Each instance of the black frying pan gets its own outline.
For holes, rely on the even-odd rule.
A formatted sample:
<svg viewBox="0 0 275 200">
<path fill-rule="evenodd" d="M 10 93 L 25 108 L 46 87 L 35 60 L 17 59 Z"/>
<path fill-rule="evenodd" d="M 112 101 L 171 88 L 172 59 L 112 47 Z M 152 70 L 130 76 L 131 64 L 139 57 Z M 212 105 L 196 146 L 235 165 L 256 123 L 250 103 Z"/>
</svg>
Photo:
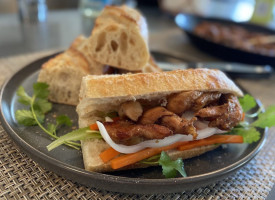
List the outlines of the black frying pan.
<svg viewBox="0 0 275 200">
<path fill-rule="evenodd" d="M 275 30 L 272 30 L 266 27 L 261 26 L 253 24 L 239 23 L 223 19 L 201 17 L 193 15 L 187 14 L 178 14 L 175 19 L 176 24 L 185 32 L 190 39 L 193 44 L 200 49 L 210 54 L 218 57 L 224 60 L 228 61 L 239 62 L 248 64 L 259 65 L 270 65 L 275 67 L 275 57 L 267 56 L 249 52 L 223 45 L 223 44 L 213 42 L 209 40 L 203 38 L 193 33 L 194 28 L 200 23 L 204 21 L 221 23 L 224 25 L 233 25 L 240 26 L 250 31 L 266 33 L 271 34 L 275 34 Z"/>
</svg>

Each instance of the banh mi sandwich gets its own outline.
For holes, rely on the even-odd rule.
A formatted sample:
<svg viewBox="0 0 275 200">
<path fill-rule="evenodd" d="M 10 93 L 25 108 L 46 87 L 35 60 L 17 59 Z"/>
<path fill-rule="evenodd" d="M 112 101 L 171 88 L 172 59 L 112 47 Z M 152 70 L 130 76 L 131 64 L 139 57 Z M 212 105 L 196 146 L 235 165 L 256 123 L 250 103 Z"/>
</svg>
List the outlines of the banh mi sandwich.
<svg viewBox="0 0 275 200">
<path fill-rule="evenodd" d="M 165 150 L 172 159 L 181 158 L 185 159 L 196 156 L 211 150 L 217 148 L 216 143 L 227 143 L 230 141 L 221 141 L 214 134 L 226 133 L 241 121 L 243 112 L 237 97 L 243 96 L 242 91 L 222 72 L 217 70 L 203 69 L 190 69 L 186 70 L 179 70 L 167 72 L 96 76 L 90 75 L 83 78 L 80 93 L 80 102 L 77 107 L 77 112 L 79 116 L 79 128 L 90 126 L 93 130 L 95 125 L 104 139 L 88 139 L 81 142 L 85 170 L 92 171 L 102 172 L 132 168 L 147 167 L 148 165 L 143 163 L 139 160 L 123 159 L 126 155 L 133 155 L 140 152 L 142 159 L 146 159 L 151 156 Z M 209 138 L 216 138 L 215 144 L 202 146 L 186 150 L 184 150 L 184 146 L 187 141 L 200 141 Z M 108 159 L 103 159 L 102 153 L 110 150 L 115 157 Z M 110 113 L 116 117 L 110 117 Z M 150 152 L 146 152 L 149 148 Z"/>
<path fill-rule="evenodd" d="M 81 35 L 76 38 L 68 49 L 43 64 L 38 78 L 38 82 L 44 82 L 48 84 L 50 92 L 49 96 L 49 100 L 58 103 L 74 105 L 78 104 L 80 86 L 82 77 L 90 74 L 94 75 L 132 73 L 161 71 L 150 54 L 148 47 L 148 31 L 145 18 L 136 10 L 123 6 L 119 7 L 115 6 L 107 6 L 99 16 L 93 29 L 92 35 L 87 38 Z"/>
</svg>

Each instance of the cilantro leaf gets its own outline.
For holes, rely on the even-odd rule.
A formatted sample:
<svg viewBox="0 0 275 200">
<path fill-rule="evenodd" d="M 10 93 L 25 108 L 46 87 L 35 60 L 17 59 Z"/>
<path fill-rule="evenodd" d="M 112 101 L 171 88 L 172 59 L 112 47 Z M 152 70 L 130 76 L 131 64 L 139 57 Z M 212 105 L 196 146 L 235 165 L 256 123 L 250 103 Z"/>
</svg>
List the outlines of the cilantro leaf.
<svg viewBox="0 0 275 200">
<path fill-rule="evenodd" d="M 34 110 L 37 110 L 44 114 L 48 112 L 52 109 L 52 104 L 46 99 L 36 99 L 36 100 L 33 105 Z"/>
<path fill-rule="evenodd" d="M 37 125 L 37 123 L 31 111 L 29 110 L 17 110 L 15 114 L 15 117 L 18 123 L 25 126 L 30 126 Z"/>
<path fill-rule="evenodd" d="M 159 161 L 159 163 L 162 167 L 163 173 L 166 178 L 171 178 L 176 177 L 176 176 L 178 172 L 184 177 L 186 177 L 187 176 L 185 171 L 184 169 L 184 165 L 182 159 L 180 158 L 174 161 L 172 160 L 171 159 L 165 151 L 162 151 Z"/>
<path fill-rule="evenodd" d="M 34 83 L 33 86 L 34 94 L 37 98 L 46 99 L 47 99 L 48 95 L 49 95 L 48 84 L 40 82 L 36 82 L 38 83 Z"/>
<path fill-rule="evenodd" d="M 48 123 L 47 126 L 47 130 L 51 133 L 55 135 L 56 135 L 56 125 L 52 123 Z"/>
<path fill-rule="evenodd" d="M 275 126 L 275 105 L 271 106 L 269 106 L 266 110 L 265 112 L 261 113 L 258 115 L 258 119 L 251 124 L 253 126 L 262 128 Z"/>
<path fill-rule="evenodd" d="M 243 137 L 244 143 L 250 143 L 248 144 L 255 142 L 257 142 L 260 138 L 260 132 L 257 131 L 255 127 L 251 127 L 247 128 L 233 128 L 230 133 L 231 134 L 235 135 L 239 135 Z"/>
<path fill-rule="evenodd" d="M 30 105 L 31 103 L 31 97 L 26 93 L 24 88 L 21 86 L 17 89 L 16 93 L 19 97 L 18 102 L 19 102 L 25 105 Z"/>
<path fill-rule="evenodd" d="M 56 118 L 57 126 L 61 125 L 72 126 L 72 122 L 68 116 L 64 115 L 61 115 Z"/>
<path fill-rule="evenodd" d="M 43 123 L 45 118 L 45 115 L 41 112 L 37 110 L 34 110 L 34 112 L 36 116 L 37 120 L 39 123 Z"/>
<path fill-rule="evenodd" d="M 255 107 L 256 106 L 256 102 L 254 98 L 250 95 L 246 94 L 246 95 L 243 96 L 245 97 L 239 98 L 239 101 L 241 105 L 244 112 L 246 112 Z"/>
<path fill-rule="evenodd" d="M 19 124 L 21 124 L 25 126 L 31 126 L 36 125 L 38 124 L 34 117 L 32 112 L 29 110 L 17 110 L 15 114 L 15 117 Z M 38 112 L 34 112 L 36 113 L 37 120 L 41 123 L 44 121 L 44 115 L 42 115 Z"/>
<path fill-rule="evenodd" d="M 17 89 L 16 93 L 19 97 L 18 102 L 30 106 L 30 110 L 20 110 L 16 111 L 15 116 L 15 117 L 19 124 L 26 125 L 24 126 L 29 126 L 38 125 L 38 123 L 43 123 L 45 117 L 45 113 L 51 110 L 52 106 L 46 99 L 42 99 L 38 98 L 37 100 L 36 96 L 30 97 L 22 86 L 21 86 Z M 48 87 L 47 84 L 43 83 L 36 83 L 32 86 L 35 88 L 35 93 L 39 95 L 37 97 L 45 97 L 44 94 L 42 96 L 41 92 L 42 92 Z M 45 95 L 48 95 L 47 91 Z"/>
<path fill-rule="evenodd" d="M 54 135 L 56 135 L 56 131 L 59 125 L 60 126 L 64 125 L 71 126 L 72 126 L 72 121 L 65 115 L 61 115 L 57 117 L 56 120 L 56 124 L 50 123 L 47 124 L 47 130 Z"/>
</svg>

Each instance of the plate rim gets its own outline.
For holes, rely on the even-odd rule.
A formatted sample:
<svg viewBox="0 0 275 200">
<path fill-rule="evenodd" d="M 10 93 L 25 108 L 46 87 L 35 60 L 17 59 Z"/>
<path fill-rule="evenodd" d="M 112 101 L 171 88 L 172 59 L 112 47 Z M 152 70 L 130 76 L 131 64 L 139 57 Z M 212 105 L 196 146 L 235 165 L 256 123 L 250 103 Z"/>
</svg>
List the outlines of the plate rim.
<svg viewBox="0 0 275 200">
<path fill-rule="evenodd" d="M 202 180 L 215 177 L 216 178 L 225 176 L 237 170 L 242 167 L 255 157 L 262 148 L 266 140 L 267 136 L 267 128 L 262 132 L 261 137 L 254 149 L 241 159 L 234 163 L 225 167 L 215 171 L 193 176 L 187 177 L 185 178 L 181 177 L 168 179 L 156 178 L 158 179 L 138 178 L 132 178 L 126 177 L 95 172 L 85 171 L 87 170 L 74 166 L 70 165 L 47 155 L 26 142 L 11 126 L 8 122 L 4 113 L 3 108 L 3 98 L 8 86 L 14 78 L 16 76 L 20 73 L 33 65 L 38 62 L 44 59 L 48 59 L 57 54 L 54 54 L 40 58 L 39 58 L 28 64 L 23 67 L 13 74 L 6 80 L 2 86 L 0 96 L 0 106 L 1 110 L 0 115 L 0 119 L 3 127 L 6 132 L 10 137 L 19 147 L 21 149 L 30 157 L 34 160 L 39 163 L 40 166 L 44 167 L 48 170 L 56 173 L 61 176 L 73 181 L 61 172 L 57 172 L 52 169 L 47 168 L 52 165 L 56 166 L 61 169 L 69 170 L 69 172 L 73 172 L 79 175 L 87 176 L 93 178 L 97 181 L 107 181 L 114 183 L 119 183 L 135 185 L 144 185 L 153 184 L 160 187 L 166 185 L 172 186 L 181 184 L 182 185 L 190 184 L 203 181 Z M 152 194 L 153 191 L 148 193 L 145 191 L 136 191 L 135 189 L 131 190 L 127 189 L 123 189 L 119 192 L 147 194 Z M 98 189 L 106 189 L 110 191 L 118 192 L 117 190 L 113 190 L 113 188 L 107 186 L 104 188 L 100 188 Z M 182 190 L 175 189 L 171 192 L 177 192 L 183 191 L 186 189 Z M 171 193 L 165 191 L 161 191 L 157 193 Z M 11 108 L 9 108 L 9 112 L 11 115 Z M 87 184 L 76 181 L 77 182 L 85 185 Z M 98 187 L 91 185 L 90 184 L 89 186 L 99 188 Z M 36 68 L 38 71 L 40 67 L 37 66 Z M 47 162 L 42 164 L 41 161 Z M 195 187 L 188 188 L 187 186 L 187 190 Z"/>
</svg>

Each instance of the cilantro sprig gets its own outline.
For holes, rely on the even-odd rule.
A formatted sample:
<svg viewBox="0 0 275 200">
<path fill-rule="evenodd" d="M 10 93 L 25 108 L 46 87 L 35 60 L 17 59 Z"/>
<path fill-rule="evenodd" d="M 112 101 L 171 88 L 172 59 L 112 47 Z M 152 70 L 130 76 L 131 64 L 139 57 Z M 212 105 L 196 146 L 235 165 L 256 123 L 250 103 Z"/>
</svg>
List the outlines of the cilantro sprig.
<svg viewBox="0 0 275 200">
<path fill-rule="evenodd" d="M 165 151 L 162 151 L 159 161 L 159 163 L 162 167 L 162 171 L 165 177 L 167 178 L 171 178 L 176 177 L 177 173 L 179 172 L 183 177 L 187 177 L 187 175 L 184 169 L 184 164 L 182 158 L 178 158 L 177 160 L 172 160 L 169 156 Z"/>
<path fill-rule="evenodd" d="M 250 95 L 247 94 L 243 96 L 244 97 L 239 98 L 240 105 L 241 105 L 244 112 L 247 112 L 255 107 L 256 107 L 257 104 L 255 99 Z"/>
<path fill-rule="evenodd" d="M 263 106 L 259 106 L 261 107 L 254 113 L 250 114 L 246 114 L 246 117 L 253 118 L 257 117 L 257 118 L 254 122 L 250 123 L 247 121 L 242 122 L 237 126 L 233 128 L 230 132 L 230 134 L 239 135 L 243 136 L 244 142 L 245 143 L 250 143 L 258 141 L 260 138 L 260 133 L 257 128 L 263 128 L 275 126 L 275 106 L 273 105 L 265 109 L 265 113 L 264 110 Z M 242 107 L 244 112 L 247 112 L 251 110 L 256 107 L 257 104 L 255 99 L 251 96 L 247 94 L 243 97 L 238 99 Z"/>
<path fill-rule="evenodd" d="M 19 98 L 17 102 L 30 107 L 27 109 L 17 110 L 15 113 L 15 117 L 18 123 L 25 126 L 32 126 L 37 125 L 46 133 L 50 136 L 55 139 L 59 138 L 56 133 L 58 128 L 64 125 L 71 126 L 72 124 L 71 120 L 67 116 L 63 115 L 56 117 L 56 124 L 48 123 L 47 129 L 41 124 L 44 123 L 45 115 L 47 113 L 52 109 L 52 104 L 47 100 L 49 93 L 48 87 L 49 87 L 46 83 L 38 82 L 33 84 L 33 95 L 31 96 L 28 95 L 25 90 L 22 86 L 19 87 L 16 93 Z M 70 142 L 71 141 L 63 143 L 73 148 L 79 149 L 80 143 Z"/>
<path fill-rule="evenodd" d="M 68 142 L 76 141 L 92 139 L 101 139 L 102 137 L 99 131 L 94 131 L 89 129 L 91 128 L 87 127 L 84 127 L 86 128 L 82 128 L 75 130 L 60 137 L 56 140 L 47 146 L 48 151 L 50 151 L 59 146 L 63 144 L 70 143 Z"/>
<path fill-rule="evenodd" d="M 159 164 L 162 168 L 162 172 L 166 179 L 167 178 L 172 178 L 176 177 L 179 172 L 183 177 L 187 177 L 187 175 L 184 168 L 184 164 L 182 158 L 178 158 L 177 160 L 172 160 L 169 156 L 165 151 L 162 151 L 161 154 L 151 157 L 145 160 L 141 161 L 141 163 L 148 164 L 154 164 L 152 165 Z"/>
</svg>

